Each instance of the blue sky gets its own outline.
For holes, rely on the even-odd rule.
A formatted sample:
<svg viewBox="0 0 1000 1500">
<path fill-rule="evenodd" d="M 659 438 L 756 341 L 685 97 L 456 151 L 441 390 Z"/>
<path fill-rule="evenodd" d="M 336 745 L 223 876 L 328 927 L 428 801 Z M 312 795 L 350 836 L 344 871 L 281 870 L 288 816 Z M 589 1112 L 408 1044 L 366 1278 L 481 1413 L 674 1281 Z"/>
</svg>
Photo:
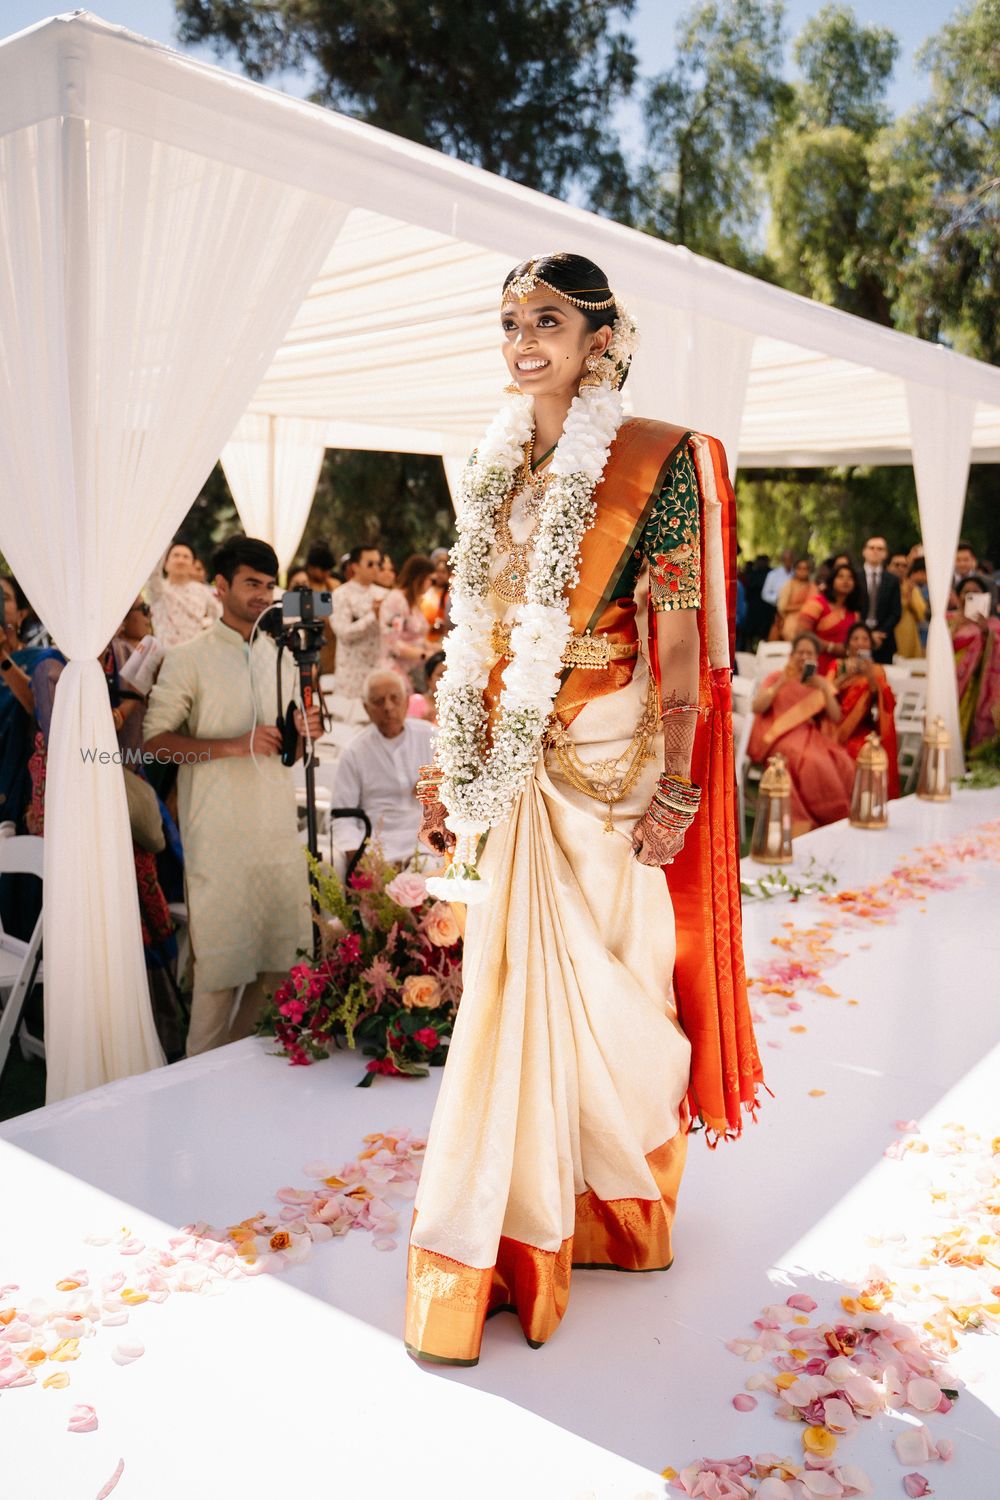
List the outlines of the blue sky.
<svg viewBox="0 0 1000 1500">
<path fill-rule="evenodd" d="M 897 112 L 905 109 L 922 97 L 922 77 L 914 70 L 914 55 L 924 40 L 960 7 L 948 0 L 864 0 L 854 8 L 867 21 L 886 25 L 895 31 L 903 46 L 891 92 L 891 103 Z M 672 38 L 676 19 L 687 7 L 686 0 L 640 0 L 632 25 L 645 74 L 654 74 L 669 64 L 673 49 Z M 91 0 L 93 11 L 106 20 L 164 42 L 176 44 L 173 0 Z M 8 35 L 46 18 L 59 8 L 59 0 L 0 0 L 0 36 Z M 798 31 L 805 20 L 821 8 L 822 0 L 786 0 L 786 21 L 790 35 Z M 292 89 L 295 80 L 284 80 L 284 87 Z"/>
</svg>

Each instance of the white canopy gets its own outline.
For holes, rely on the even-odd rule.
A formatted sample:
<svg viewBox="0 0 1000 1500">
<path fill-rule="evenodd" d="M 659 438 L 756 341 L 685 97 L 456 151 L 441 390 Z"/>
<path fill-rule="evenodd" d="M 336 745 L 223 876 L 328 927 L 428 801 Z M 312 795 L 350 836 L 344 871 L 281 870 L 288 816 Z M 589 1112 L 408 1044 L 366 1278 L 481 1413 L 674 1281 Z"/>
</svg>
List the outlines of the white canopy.
<svg viewBox="0 0 1000 1500">
<path fill-rule="evenodd" d="M 128 1056 L 110 1044 L 115 1023 L 101 1001 L 117 958 L 106 945 L 110 913 L 137 937 L 137 913 L 120 914 L 126 855 L 121 787 L 73 759 L 73 735 L 113 744 L 106 705 L 82 663 L 105 641 L 221 452 L 245 521 L 290 556 L 306 519 L 322 445 L 442 454 L 451 475 L 491 416 L 505 378 L 496 348 L 498 291 L 507 268 L 530 253 L 567 247 L 595 258 L 639 317 L 645 341 L 627 388 L 637 411 L 717 433 L 742 465 L 914 462 L 937 628 L 931 634 L 929 706 L 957 728 L 954 676 L 943 622 L 950 557 L 957 539 L 969 460 L 1000 459 L 1000 370 L 832 310 L 359 123 L 268 90 L 79 13 L 43 23 L 0 45 L 0 546 L 74 663 L 64 709 L 57 703 L 50 753 L 50 801 L 62 810 L 47 832 L 47 883 L 67 899 L 86 887 L 93 899 L 46 925 L 49 1072 L 65 1094 L 152 1061 L 147 1025 Z M 66 1056 L 71 1021 L 103 1038 L 81 1071 Z M 82 839 L 63 823 L 79 805 L 106 809 Z M 145 1003 L 132 970 L 120 1004 Z"/>
</svg>

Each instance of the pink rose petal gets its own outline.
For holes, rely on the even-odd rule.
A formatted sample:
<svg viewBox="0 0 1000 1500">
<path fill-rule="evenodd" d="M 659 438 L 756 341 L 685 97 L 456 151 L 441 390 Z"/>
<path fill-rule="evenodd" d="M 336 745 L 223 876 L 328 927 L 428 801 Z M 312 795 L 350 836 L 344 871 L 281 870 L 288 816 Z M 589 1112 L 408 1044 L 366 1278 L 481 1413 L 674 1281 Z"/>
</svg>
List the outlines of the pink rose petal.
<svg viewBox="0 0 1000 1500">
<path fill-rule="evenodd" d="M 107 1500 L 108 1497 L 116 1487 L 124 1471 L 124 1460 L 120 1459 L 114 1472 L 110 1478 L 102 1487 L 96 1496 L 96 1500 Z"/>
<path fill-rule="evenodd" d="M 794 1492 L 784 1480 L 770 1475 L 762 1481 L 756 1492 L 756 1500 L 794 1500 Z"/>
<path fill-rule="evenodd" d="M 906 1494 L 913 1500 L 932 1494 L 933 1492 L 926 1478 L 921 1474 L 914 1472 L 905 1476 L 903 1480 L 903 1487 Z"/>
<path fill-rule="evenodd" d="M 920 1412 L 929 1413 L 937 1410 L 942 1396 L 941 1388 L 936 1382 L 930 1379 L 918 1377 L 910 1380 L 907 1386 L 906 1397 L 908 1405 Z"/>
<path fill-rule="evenodd" d="M 923 1462 L 933 1459 L 937 1453 L 930 1441 L 927 1429 L 921 1425 L 907 1430 L 895 1438 L 894 1446 L 899 1462 L 904 1465 Z"/>
<path fill-rule="evenodd" d="M 89 1433 L 97 1430 L 98 1422 L 95 1409 L 89 1405 L 75 1405 L 71 1410 L 70 1416 L 67 1426 L 68 1433 Z"/>
<path fill-rule="evenodd" d="M 840 1465 L 833 1471 L 842 1485 L 846 1496 L 852 1496 L 856 1495 L 865 1496 L 872 1494 L 872 1485 L 871 1481 L 865 1472 L 855 1465 Z"/>
<path fill-rule="evenodd" d="M 112 1352 L 112 1359 L 119 1365 L 124 1366 L 130 1364 L 141 1357 L 145 1352 L 145 1346 L 140 1342 L 134 1341 L 126 1343 L 119 1343 Z"/>
<path fill-rule="evenodd" d="M 945 1438 L 937 1441 L 937 1456 L 940 1461 L 945 1462 L 950 1462 L 954 1455 L 954 1445 L 951 1439 Z"/>
<path fill-rule="evenodd" d="M 797 1293 L 790 1296 L 787 1300 L 787 1306 L 801 1312 L 811 1312 L 817 1309 L 818 1303 L 811 1297 L 803 1293 Z"/>
<path fill-rule="evenodd" d="M 897 1119 L 894 1123 L 894 1128 L 904 1133 L 919 1134 L 920 1130 L 919 1124 L 914 1120 Z"/>
<path fill-rule="evenodd" d="M 374 1248 L 379 1251 L 391 1251 L 397 1249 L 397 1241 L 390 1237 L 380 1237 L 374 1239 L 372 1243 Z"/>
<path fill-rule="evenodd" d="M 738 1394 L 732 1399 L 732 1404 L 735 1409 L 742 1413 L 746 1413 L 756 1409 L 758 1402 L 753 1396 L 746 1394 Z"/>
</svg>

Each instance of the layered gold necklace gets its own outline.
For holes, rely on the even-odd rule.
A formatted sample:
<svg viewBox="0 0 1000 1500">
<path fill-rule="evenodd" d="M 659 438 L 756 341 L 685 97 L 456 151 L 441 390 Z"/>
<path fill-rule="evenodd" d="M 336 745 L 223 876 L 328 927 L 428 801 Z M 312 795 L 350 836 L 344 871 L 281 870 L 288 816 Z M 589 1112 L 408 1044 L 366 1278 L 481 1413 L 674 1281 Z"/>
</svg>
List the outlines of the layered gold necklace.
<svg viewBox="0 0 1000 1500">
<path fill-rule="evenodd" d="M 555 451 L 555 445 L 533 463 L 534 434 L 525 445 L 521 467 L 497 515 L 496 534 L 498 556 L 509 559 L 491 585 L 492 590 L 504 603 L 517 604 L 526 602 L 526 587 L 530 564 L 530 555 L 540 524 L 542 503 L 551 472 L 548 467 L 543 474 L 538 472 L 549 463 Z M 531 531 L 523 542 L 518 543 L 511 532 L 510 523 L 514 501 L 519 496 L 524 496 L 524 512 L 534 520 Z"/>
</svg>

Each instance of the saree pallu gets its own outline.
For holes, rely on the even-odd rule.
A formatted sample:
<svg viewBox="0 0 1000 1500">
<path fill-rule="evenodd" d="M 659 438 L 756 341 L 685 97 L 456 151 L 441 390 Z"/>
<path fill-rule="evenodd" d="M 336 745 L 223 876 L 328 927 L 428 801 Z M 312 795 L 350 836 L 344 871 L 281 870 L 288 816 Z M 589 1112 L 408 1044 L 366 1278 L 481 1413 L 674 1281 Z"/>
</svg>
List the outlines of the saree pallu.
<svg viewBox="0 0 1000 1500">
<path fill-rule="evenodd" d="M 798 615 L 799 632 L 809 631 L 815 634 L 823 646 L 835 645 L 845 647 L 850 631 L 860 618 L 857 612 L 832 604 L 822 593 L 816 593 L 803 604 Z M 842 653 L 839 657 L 826 649 L 819 653 L 818 670 L 824 675 L 842 659 Z"/>
<path fill-rule="evenodd" d="M 639 864 L 631 853 L 631 828 L 648 805 L 663 759 L 658 730 L 638 776 L 613 811 L 613 831 L 605 832 L 606 807 L 574 785 L 556 751 L 543 752 L 507 823 L 491 831 L 479 868 L 491 885 L 488 903 L 468 909 L 463 966 L 465 986 L 421 1174 L 409 1254 L 405 1343 L 417 1358 L 459 1364 L 476 1364 L 486 1317 L 503 1309 L 514 1311 L 530 1344 L 542 1344 L 555 1332 L 567 1306 L 573 1265 L 643 1271 L 667 1268 L 673 1258 L 672 1227 L 690 1127 L 691 1044 L 678 1020 L 671 990 L 677 952 L 673 911 L 661 870 Z M 594 767 L 628 755 L 635 727 L 652 699 L 649 663 L 643 654 L 614 676 L 569 672 L 556 705 L 576 761 Z M 569 602 L 575 630 L 634 637 L 634 607 L 612 597 L 621 568 L 609 566 L 606 585 L 595 584 L 601 530 L 616 560 L 630 555 L 642 519 L 641 486 L 626 506 L 607 505 L 585 542 L 581 583 Z M 716 1129 L 738 1131 L 740 1106 L 751 1102 L 760 1070 L 755 1049 L 733 1101 L 721 1084 L 722 1063 L 715 1048 L 716 1085 L 709 1090 Z M 737 998 L 741 1028 L 750 1022 L 744 987 Z M 730 1013 L 734 1008 L 730 973 L 719 988 Z M 626 424 L 624 450 L 640 442 L 637 424 Z M 723 547 L 719 538 L 708 565 L 718 573 Z M 699 1019 L 698 997 L 691 995 L 691 1017 Z"/>
<path fill-rule="evenodd" d="M 953 635 L 961 730 L 965 747 L 971 750 L 994 739 L 1000 732 L 1000 621 L 989 619 L 984 632 L 974 623 L 960 624 Z"/>
<path fill-rule="evenodd" d="M 848 751 L 823 732 L 817 719 L 824 709 L 824 697 L 820 690 L 801 682 L 783 682 L 768 711 L 756 715 L 747 751 L 752 761 L 762 763 L 772 754 L 780 753 L 785 757 L 791 781 L 791 809 L 794 836 L 845 818 L 849 815 L 855 768 Z M 770 674 L 761 685 L 770 686 L 780 674 Z"/>
<path fill-rule="evenodd" d="M 863 676 L 856 676 L 837 684 L 835 674 L 829 674 L 837 689 L 843 717 L 839 725 L 826 725 L 830 737 L 845 748 L 855 763 L 868 735 L 872 732 L 878 733 L 888 757 L 888 795 L 893 800 L 900 796 L 898 749 L 894 718 L 895 699 L 882 668 L 875 666 L 876 684 L 874 691 Z"/>
</svg>

